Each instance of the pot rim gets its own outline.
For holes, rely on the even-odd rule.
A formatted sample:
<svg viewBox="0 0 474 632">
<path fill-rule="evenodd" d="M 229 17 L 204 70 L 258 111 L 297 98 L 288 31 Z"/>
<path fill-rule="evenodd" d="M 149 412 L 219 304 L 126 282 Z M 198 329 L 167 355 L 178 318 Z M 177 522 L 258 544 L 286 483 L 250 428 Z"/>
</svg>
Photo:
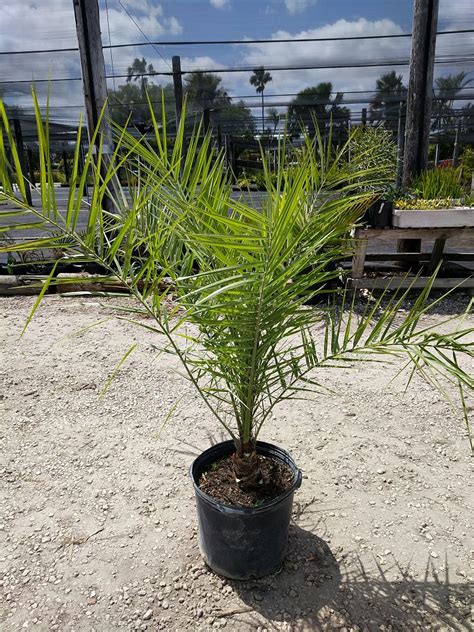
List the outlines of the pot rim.
<svg viewBox="0 0 474 632">
<path fill-rule="evenodd" d="M 290 467 L 294 472 L 294 479 L 290 488 L 275 498 L 257 507 L 241 507 L 224 503 L 212 497 L 201 490 L 194 475 L 194 471 L 196 467 L 196 461 L 208 452 L 219 452 L 219 447 L 222 451 L 222 455 L 229 454 L 236 448 L 233 440 L 226 440 L 209 447 L 193 460 L 189 468 L 189 473 L 196 495 L 203 501 L 215 508 L 226 513 L 245 514 L 255 514 L 264 512 L 279 504 L 296 491 L 301 486 L 302 480 L 302 473 L 289 453 L 281 448 L 272 444 L 262 441 L 256 441 L 257 452 L 268 454 L 280 460 Z"/>
</svg>

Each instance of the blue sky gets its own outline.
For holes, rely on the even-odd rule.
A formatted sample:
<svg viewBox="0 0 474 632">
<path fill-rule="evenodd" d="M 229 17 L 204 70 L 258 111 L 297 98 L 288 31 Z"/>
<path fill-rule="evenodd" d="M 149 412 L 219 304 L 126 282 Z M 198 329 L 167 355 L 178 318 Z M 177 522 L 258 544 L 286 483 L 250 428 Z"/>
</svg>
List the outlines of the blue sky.
<svg viewBox="0 0 474 632">
<path fill-rule="evenodd" d="M 356 3 L 351 0 L 318 0 L 317 2 L 290 0 L 285 4 L 284 0 L 230 0 L 221 5 L 218 1 L 215 6 L 205 0 L 167 0 L 161 3 L 166 11 L 175 15 L 183 26 L 183 35 L 186 33 L 196 39 L 210 39 L 272 36 L 273 32 L 282 29 L 298 32 L 309 27 L 315 28 L 330 24 L 342 18 L 352 22 L 362 17 L 371 20 L 391 19 L 407 30 L 411 25 L 412 0 L 366 0 Z"/>
<path fill-rule="evenodd" d="M 402 33 L 411 31 L 412 0 L 296 0 L 106 0 L 99 0 L 103 42 L 107 44 L 110 36 L 112 44 L 135 43 L 145 39 L 140 30 L 151 40 L 187 40 L 326 37 Z M 180 54 L 183 69 L 223 69 L 231 66 L 328 65 L 409 58 L 410 42 L 407 38 L 342 42 L 312 42 L 216 46 L 160 46 L 158 52 L 150 46 L 113 49 L 113 61 L 115 74 L 124 74 L 135 56 L 144 56 L 159 71 L 168 71 L 172 55 Z M 0 50 L 42 49 L 77 45 L 72 0 L 2 0 L 2 18 L 0 22 Z M 348 68 L 344 69 L 275 71 L 266 91 L 269 105 L 273 94 L 292 94 L 323 81 L 332 81 L 334 91 L 374 90 L 376 78 L 389 68 Z M 28 56 L 0 57 L 0 80 L 81 76 L 77 52 Z M 470 0 L 440 0 L 439 29 L 474 28 L 474 2 Z M 52 84 L 52 104 L 63 117 L 76 118 L 82 105 L 81 81 Z M 474 55 L 474 38 L 471 34 L 438 37 L 437 55 Z M 253 94 L 248 73 L 222 73 L 223 85 L 233 97 Z M 29 86 L 17 87 L 6 96 L 8 100 L 24 104 L 29 100 Z M 472 65 L 437 65 L 435 74 L 473 70 Z M 111 74 L 112 62 L 109 51 L 105 51 L 106 71 Z M 408 69 L 401 66 L 394 69 L 408 79 Z M 158 77 L 155 82 L 166 83 L 170 78 Z"/>
</svg>

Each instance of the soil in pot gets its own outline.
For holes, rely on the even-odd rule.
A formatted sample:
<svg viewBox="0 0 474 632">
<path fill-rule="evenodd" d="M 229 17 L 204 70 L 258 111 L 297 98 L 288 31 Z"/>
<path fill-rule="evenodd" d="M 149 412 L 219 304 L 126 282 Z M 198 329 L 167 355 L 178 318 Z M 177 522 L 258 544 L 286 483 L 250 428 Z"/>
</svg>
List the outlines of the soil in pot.
<svg viewBox="0 0 474 632">
<path fill-rule="evenodd" d="M 262 482 L 247 489 L 242 489 L 237 482 L 234 474 L 232 457 L 226 457 L 214 463 L 202 473 L 198 484 L 200 489 L 205 493 L 218 501 L 228 505 L 239 507 L 258 507 L 276 498 L 291 488 L 294 482 L 294 472 L 285 464 L 279 460 L 275 460 L 270 457 L 259 455 L 259 466 L 262 477 Z"/>
</svg>

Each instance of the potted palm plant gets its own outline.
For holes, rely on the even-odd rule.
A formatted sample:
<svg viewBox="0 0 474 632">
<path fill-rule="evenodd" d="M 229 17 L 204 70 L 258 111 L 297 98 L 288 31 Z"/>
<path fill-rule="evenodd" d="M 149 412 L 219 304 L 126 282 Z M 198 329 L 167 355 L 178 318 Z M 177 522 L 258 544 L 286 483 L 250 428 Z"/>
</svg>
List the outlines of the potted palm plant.
<svg viewBox="0 0 474 632">
<path fill-rule="evenodd" d="M 42 235 L 3 250 L 63 249 L 63 261 L 93 262 L 128 289 L 137 302 L 118 313 L 117 319 L 130 321 L 157 334 L 161 353 L 173 353 L 181 360 L 186 375 L 230 439 L 200 454 L 189 470 L 197 498 L 200 547 L 205 560 L 216 572 L 238 579 L 261 576 L 276 570 L 284 558 L 293 494 L 301 482 L 301 474 L 291 456 L 279 447 L 259 441 L 262 429 L 271 427 L 272 412 L 281 402 L 321 390 L 319 372 L 350 359 L 374 359 L 385 353 L 405 357 L 425 375 L 431 370 L 453 382 L 462 393 L 474 383 L 457 360 L 463 354 L 473 354 L 470 330 L 460 329 L 453 334 L 437 333 L 429 327 L 417 325 L 428 308 L 429 287 L 422 291 L 409 312 L 398 314 L 405 295 L 382 296 L 361 314 L 356 311 L 356 296 L 329 283 L 342 275 L 336 264 L 351 250 L 350 229 L 372 201 L 373 191 L 360 191 L 361 170 L 343 169 L 349 144 L 334 152 L 326 151 L 320 138 L 306 140 L 304 146 L 294 151 L 281 142 L 276 180 L 266 168 L 268 196 L 261 212 L 231 197 L 231 186 L 224 169 L 223 156 L 212 154 L 209 135 L 200 143 L 200 129 L 184 144 L 184 125 L 180 126 L 172 148 L 168 147 L 165 116 L 152 143 L 118 129 L 115 155 L 102 172 L 100 150 L 94 162 L 90 151 L 85 162 L 94 169 L 94 195 L 84 223 L 79 217 L 85 176 L 78 177 L 78 159 L 74 161 L 70 199 L 65 210 L 57 209 L 53 187 L 48 187 L 49 159 L 48 136 L 36 107 L 43 167 L 41 208 L 30 207 L 21 192 L 16 195 L 3 169 L 3 196 L 18 209 L 8 213 L 14 229 L 33 225 L 23 215 L 33 216 Z M 140 171 L 140 186 L 111 211 L 103 211 L 110 183 L 119 166 Z M 54 261 L 25 327 L 48 289 L 57 282 Z M 6 115 L 2 112 L 5 135 L 11 146 L 17 182 L 23 182 Z M 367 181 L 376 184 L 379 174 L 375 165 L 365 171 Z M 118 368 L 136 348 L 134 344 L 126 350 Z M 319 307 L 307 307 L 307 301 L 319 297 Z M 165 277 L 171 279 L 171 290 L 162 290 Z M 102 276 L 90 279 L 91 291 Z M 7 160 L 2 142 L 0 159 Z"/>
</svg>

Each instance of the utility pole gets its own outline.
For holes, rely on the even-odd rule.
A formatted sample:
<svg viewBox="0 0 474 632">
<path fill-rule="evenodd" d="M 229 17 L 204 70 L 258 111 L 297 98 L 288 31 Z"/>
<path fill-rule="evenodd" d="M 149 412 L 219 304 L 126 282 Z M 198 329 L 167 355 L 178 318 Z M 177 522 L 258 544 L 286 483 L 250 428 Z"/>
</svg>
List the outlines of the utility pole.
<svg viewBox="0 0 474 632">
<path fill-rule="evenodd" d="M 101 168 L 104 173 L 109 165 L 109 161 L 114 151 L 112 134 L 107 103 L 107 90 L 105 65 L 102 46 L 98 0 L 73 0 L 78 41 L 81 63 L 89 142 L 91 142 L 94 132 L 98 126 L 101 113 L 103 113 L 98 134 L 95 141 L 96 152 L 100 144 L 102 136 L 102 159 Z M 108 210 L 112 209 L 114 201 L 110 198 L 105 198 L 104 202 Z M 115 179 L 111 182 L 116 196 L 119 191 L 119 183 Z"/>
<path fill-rule="evenodd" d="M 13 121 L 14 125 L 15 138 L 16 142 L 19 159 L 23 176 L 26 198 L 29 205 L 32 206 L 32 199 L 30 185 L 27 178 L 27 163 L 25 151 L 25 147 L 23 142 L 23 138 L 21 124 L 19 119 L 15 118 Z"/>
<path fill-rule="evenodd" d="M 174 86 L 175 108 L 176 114 L 176 126 L 178 130 L 181 119 L 183 103 L 183 95 L 182 76 L 180 56 L 173 56 L 172 59 L 173 84 Z"/>
<path fill-rule="evenodd" d="M 400 188 L 402 181 L 402 177 L 404 158 L 405 125 L 404 109 L 404 105 L 403 101 L 400 101 L 399 108 L 398 122 L 397 137 L 397 158 L 396 181 L 396 187 Z"/>
<path fill-rule="evenodd" d="M 414 177 L 427 167 L 431 116 L 434 62 L 438 16 L 439 0 L 414 0 L 414 4 L 409 84 L 408 88 L 403 179 L 403 185 L 408 186 Z"/>
<path fill-rule="evenodd" d="M 402 185 L 406 187 L 410 185 L 414 177 L 427 168 L 431 118 L 434 63 L 438 17 L 439 0 L 414 0 L 412 35 L 412 42 L 407 100 L 404 156 L 403 157 Z M 397 247 L 397 252 L 421 252 L 421 239 L 398 240 Z"/>
<path fill-rule="evenodd" d="M 452 160 L 452 164 L 454 168 L 458 166 L 459 151 L 459 138 L 461 126 L 461 120 L 458 118 L 456 125 L 455 139 L 454 144 Z"/>
</svg>

